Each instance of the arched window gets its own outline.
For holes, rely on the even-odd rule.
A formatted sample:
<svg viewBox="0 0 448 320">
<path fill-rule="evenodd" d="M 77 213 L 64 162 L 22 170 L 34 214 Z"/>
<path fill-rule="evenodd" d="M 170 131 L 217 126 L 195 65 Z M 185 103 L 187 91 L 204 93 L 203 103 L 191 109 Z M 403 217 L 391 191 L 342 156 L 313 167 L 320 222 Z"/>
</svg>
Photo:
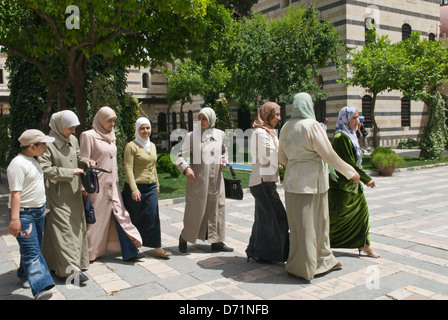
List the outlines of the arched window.
<svg viewBox="0 0 448 320">
<path fill-rule="evenodd" d="M 411 110 L 411 105 L 410 100 L 404 97 L 401 100 L 401 126 L 404 127 L 410 127 L 411 113 L 410 108 Z"/>
<path fill-rule="evenodd" d="M 365 119 L 364 124 L 365 128 L 372 128 L 372 113 L 371 115 L 372 109 L 372 102 L 373 100 L 371 96 L 367 95 L 365 95 L 362 99 L 362 115 L 363 115 Z"/>
<path fill-rule="evenodd" d="M 367 45 L 375 41 L 374 35 L 375 29 L 375 21 L 373 18 L 369 17 L 365 19 L 365 45 Z"/>
<path fill-rule="evenodd" d="M 164 113 L 159 113 L 158 116 L 158 120 L 157 118 L 158 124 L 158 132 L 167 132 L 166 114 Z"/>
<path fill-rule="evenodd" d="M 4 83 L 3 76 L 3 69 L 0 68 L 0 84 L 3 84 Z"/>
<path fill-rule="evenodd" d="M 434 33 L 429 33 L 428 37 L 429 41 L 435 41 L 436 39 L 436 37 Z"/>
<path fill-rule="evenodd" d="M 149 88 L 149 74 L 147 73 L 143 73 L 142 76 L 142 87 L 145 88 Z"/>
<path fill-rule="evenodd" d="M 409 38 L 411 34 L 412 30 L 411 26 L 408 24 L 406 23 L 402 25 L 402 39 L 403 41 Z"/>
<path fill-rule="evenodd" d="M 190 111 L 188 111 L 188 127 L 189 131 L 193 131 L 193 113 L 190 109 Z"/>
</svg>

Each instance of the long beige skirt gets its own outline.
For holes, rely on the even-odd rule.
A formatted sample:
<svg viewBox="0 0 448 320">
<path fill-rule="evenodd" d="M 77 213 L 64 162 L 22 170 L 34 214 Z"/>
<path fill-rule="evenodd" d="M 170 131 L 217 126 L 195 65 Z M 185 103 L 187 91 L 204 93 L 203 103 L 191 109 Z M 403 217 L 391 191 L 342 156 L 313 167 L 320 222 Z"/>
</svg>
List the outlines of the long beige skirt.
<svg viewBox="0 0 448 320">
<path fill-rule="evenodd" d="M 288 222 L 290 229 L 290 248 L 289 257 L 286 264 L 286 271 L 296 276 L 309 280 L 313 279 L 315 275 L 327 272 L 338 263 L 330 248 L 329 233 L 329 225 L 328 192 L 317 194 L 301 194 L 285 192 L 285 200 Z"/>
</svg>

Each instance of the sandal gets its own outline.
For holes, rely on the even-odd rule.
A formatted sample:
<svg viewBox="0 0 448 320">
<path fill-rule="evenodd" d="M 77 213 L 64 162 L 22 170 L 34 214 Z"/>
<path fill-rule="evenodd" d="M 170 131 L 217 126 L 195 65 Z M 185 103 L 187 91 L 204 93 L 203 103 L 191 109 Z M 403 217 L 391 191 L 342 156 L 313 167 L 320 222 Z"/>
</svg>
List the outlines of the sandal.
<svg viewBox="0 0 448 320">
<path fill-rule="evenodd" d="M 166 259 L 170 259 L 169 258 L 172 254 L 171 252 L 165 251 L 163 250 L 162 252 L 156 251 L 155 252 L 154 256 L 158 258 Z"/>
</svg>

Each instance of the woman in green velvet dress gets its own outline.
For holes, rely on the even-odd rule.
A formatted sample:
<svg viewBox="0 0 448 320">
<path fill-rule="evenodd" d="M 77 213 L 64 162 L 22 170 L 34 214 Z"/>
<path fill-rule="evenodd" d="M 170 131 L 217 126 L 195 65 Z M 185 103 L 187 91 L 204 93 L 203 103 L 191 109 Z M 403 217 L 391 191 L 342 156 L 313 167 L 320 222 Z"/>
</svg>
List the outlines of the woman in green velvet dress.
<svg viewBox="0 0 448 320">
<path fill-rule="evenodd" d="M 333 176 L 330 180 L 329 199 L 330 229 L 330 244 L 332 248 L 358 248 L 360 256 L 363 251 L 368 256 L 377 258 L 381 256 L 375 252 L 370 245 L 369 232 L 369 215 L 367 203 L 361 183 L 353 184 L 352 180 L 347 180 L 343 175 L 336 171 L 337 179 Z M 363 153 L 359 145 L 356 133 L 359 121 L 359 114 L 356 108 L 348 106 L 341 109 L 338 118 L 336 126 L 336 133 L 332 141 L 332 145 L 337 154 L 346 162 L 352 166 L 359 174 L 363 183 L 368 187 L 374 188 L 376 182 L 361 169 Z"/>
</svg>

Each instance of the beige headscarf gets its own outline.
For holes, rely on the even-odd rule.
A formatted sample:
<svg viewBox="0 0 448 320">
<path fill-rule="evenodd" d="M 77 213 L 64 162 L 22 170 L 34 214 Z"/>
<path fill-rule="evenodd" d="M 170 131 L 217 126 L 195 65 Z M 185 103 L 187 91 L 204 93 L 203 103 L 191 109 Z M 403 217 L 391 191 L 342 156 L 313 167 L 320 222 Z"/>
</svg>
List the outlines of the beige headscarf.
<svg viewBox="0 0 448 320">
<path fill-rule="evenodd" d="M 114 129 L 110 131 L 106 131 L 103 126 L 105 122 L 112 118 L 117 118 L 116 114 L 113 109 L 107 106 L 103 106 L 105 107 L 100 108 L 96 114 L 94 118 L 92 126 L 95 131 L 108 142 L 114 142 L 116 139 Z"/>
<path fill-rule="evenodd" d="M 265 130 L 269 133 L 270 133 L 271 129 L 274 129 L 270 126 L 269 122 L 273 117 L 273 110 L 280 106 L 279 105 L 273 102 L 266 102 L 260 107 L 258 111 L 257 116 L 253 124 L 253 129 L 261 128 Z"/>
<path fill-rule="evenodd" d="M 208 122 L 208 129 L 216 127 L 215 126 L 216 120 L 216 116 L 215 112 L 212 108 L 208 107 L 205 107 L 201 109 L 198 115 L 201 114 L 202 114 L 207 118 Z"/>
<path fill-rule="evenodd" d="M 66 137 L 63 133 L 64 129 L 74 126 L 78 126 L 80 124 L 79 120 L 77 116 L 73 111 L 67 110 L 63 110 L 52 115 L 50 121 L 49 125 L 51 129 L 49 135 L 56 138 L 56 139 L 65 142 L 70 142 L 70 137 Z"/>
</svg>

